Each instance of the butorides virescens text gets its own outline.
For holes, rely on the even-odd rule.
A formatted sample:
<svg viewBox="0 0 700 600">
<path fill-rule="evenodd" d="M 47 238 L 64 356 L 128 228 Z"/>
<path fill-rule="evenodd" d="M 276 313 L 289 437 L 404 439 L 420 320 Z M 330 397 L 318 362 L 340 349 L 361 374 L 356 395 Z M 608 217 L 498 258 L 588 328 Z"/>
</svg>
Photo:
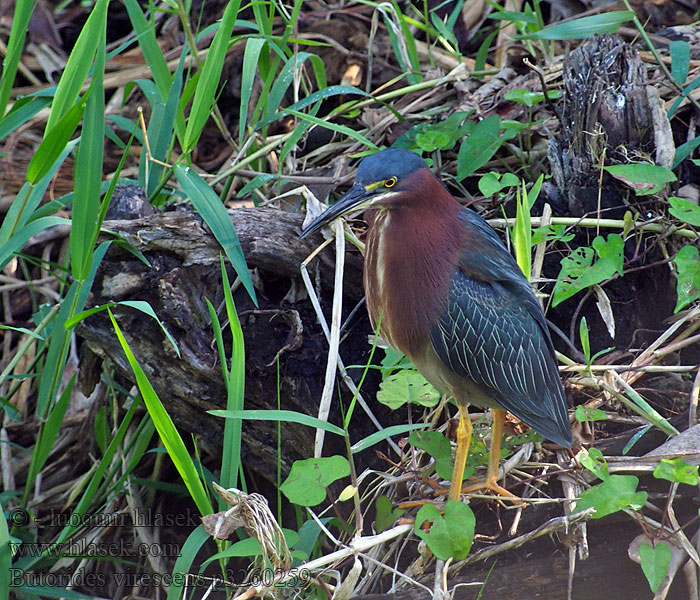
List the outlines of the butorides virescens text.
<svg viewBox="0 0 700 600">
<path fill-rule="evenodd" d="M 351 191 L 311 223 L 300 235 L 306 236 L 339 216 L 364 210 L 368 226 L 364 267 L 364 284 L 369 317 L 387 343 L 406 355 L 431 384 L 456 400 L 459 410 L 457 446 L 450 498 L 458 500 L 460 493 L 488 489 L 504 496 L 513 496 L 496 482 L 506 409 L 545 437 L 563 446 L 571 447 L 572 437 L 566 402 L 544 314 L 530 284 L 493 229 L 477 213 L 462 206 L 435 177 L 419 154 L 401 149 L 388 149 L 362 159 Z M 490 453 L 486 479 L 462 489 L 463 474 L 473 428 L 467 410 L 467 404 L 494 408 Z"/>
</svg>

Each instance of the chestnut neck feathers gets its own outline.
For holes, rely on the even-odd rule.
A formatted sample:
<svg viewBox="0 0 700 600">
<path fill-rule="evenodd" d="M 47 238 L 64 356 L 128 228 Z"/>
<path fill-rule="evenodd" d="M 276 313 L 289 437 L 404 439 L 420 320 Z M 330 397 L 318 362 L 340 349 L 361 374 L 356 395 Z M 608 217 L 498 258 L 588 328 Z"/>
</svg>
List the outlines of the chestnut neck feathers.
<svg viewBox="0 0 700 600">
<path fill-rule="evenodd" d="M 413 172 L 404 180 L 408 188 L 419 192 L 404 193 L 392 199 L 383 207 L 369 211 L 366 218 L 369 224 L 364 272 L 364 282 L 369 314 L 374 325 L 379 324 L 381 334 L 390 345 L 404 353 L 410 358 L 424 349 L 434 316 L 442 313 L 442 305 L 448 296 L 448 286 L 458 262 L 463 231 L 457 216 L 461 206 L 426 167 Z"/>
</svg>

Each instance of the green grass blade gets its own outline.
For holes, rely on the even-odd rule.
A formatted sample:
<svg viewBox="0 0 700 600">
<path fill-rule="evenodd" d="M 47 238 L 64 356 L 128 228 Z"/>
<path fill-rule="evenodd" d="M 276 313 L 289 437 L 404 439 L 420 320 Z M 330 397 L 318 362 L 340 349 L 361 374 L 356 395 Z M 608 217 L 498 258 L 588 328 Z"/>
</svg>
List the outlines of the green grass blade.
<svg viewBox="0 0 700 600">
<path fill-rule="evenodd" d="M 180 351 L 175 340 L 162 322 L 158 317 L 149 303 L 145 301 L 121 301 L 117 302 L 111 302 L 97 306 L 81 312 L 71 317 L 65 323 L 65 329 L 71 329 L 81 321 L 96 313 L 110 308 L 116 306 L 126 306 L 138 310 L 152 318 L 157 322 L 166 337 L 171 344 L 178 357 L 180 357 Z"/>
<path fill-rule="evenodd" d="M 14 85 L 16 73 L 20 61 L 29 23 L 35 4 L 34 0 L 17 0 L 15 7 L 6 51 L 2 66 L 2 76 L 0 80 L 0 116 L 4 115 Z"/>
<path fill-rule="evenodd" d="M 34 481 L 44 466 L 55 443 L 68 405 L 75 380 L 76 373 L 71 378 L 55 404 L 50 410 L 48 418 L 41 429 L 34 448 L 27 477 L 29 481 Z"/>
<path fill-rule="evenodd" d="M 180 600 L 185 597 L 183 592 L 187 574 L 191 573 L 198 552 L 201 548 L 210 538 L 209 534 L 205 531 L 203 525 L 199 525 L 188 537 L 181 549 L 178 557 L 173 568 L 172 577 L 172 583 L 168 589 L 167 600 Z"/>
<path fill-rule="evenodd" d="M 93 73 L 93 80 L 87 103 L 75 165 L 74 182 L 74 195 L 72 211 L 72 224 L 70 236 L 71 266 L 74 279 L 82 282 L 89 274 L 93 250 L 101 224 L 99 219 L 104 145 L 104 126 L 105 104 L 103 78 L 104 80 L 106 32 L 106 11 L 104 20 L 101 25 Z"/>
<path fill-rule="evenodd" d="M 89 13 L 87 20 L 80 33 L 66 64 L 58 84 L 45 131 L 48 134 L 67 112 L 73 108 L 89 73 L 106 18 L 108 0 L 97 0 Z"/>
<path fill-rule="evenodd" d="M 205 124 L 209 117 L 211 109 L 219 84 L 222 69 L 232 31 L 240 5 L 240 0 L 232 0 L 227 5 L 223 15 L 217 32 L 214 37 L 201 73 L 199 84 L 196 89 L 185 134 L 183 152 L 188 153 L 192 151 L 200 136 Z"/>
<path fill-rule="evenodd" d="M 266 43 L 266 39 L 254 37 L 247 40 L 243 58 L 241 88 L 241 98 L 239 112 L 239 142 L 242 143 L 246 127 L 250 98 L 252 93 L 254 80 L 259 57 L 262 49 Z"/>
<path fill-rule="evenodd" d="M 4 138 L 25 123 L 40 111 L 51 103 L 51 98 L 47 97 L 33 97 L 31 98 L 24 98 L 16 101 L 11 110 L 4 118 L 0 120 L 0 139 Z"/>
<path fill-rule="evenodd" d="M 157 41 L 153 24 L 148 22 L 137 0 L 124 0 L 126 9 L 145 60 L 153 77 L 154 81 L 163 101 L 167 98 L 172 81 L 167 62 Z"/>
<path fill-rule="evenodd" d="M 218 410 L 207 411 L 211 415 L 232 419 L 268 420 L 273 421 L 291 422 L 300 424 L 315 428 L 321 429 L 340 436 L 344 436 L 345 434 L 343 429 L 337 426 L 312 416 L 294 411 L 286 410 L 242 410 L 238 411 Z"/>
<path fill-rule="evenodd" d="M 147 377 L 131 350 L 118 325 L 112 313 L 108 311 L 112 323 L 119 341 L 134 374 L 136 382 L 147 409 L 154 423 L 160 437 L 170 457 L 179 473 L 199 511 L 203 515 L 213 512 L 211 504 L 188 451 L 170 416 L 165 409 Z"/>
<path fill-rule="evenodd" d="M 404 434 L 404 433 L 429 426 L 425 423 L 420 423 L 416 424 L 394 425 L 372 434 L 352 445 L 351 450 L 353 454 L 360 452 L 375 445 L 380 442 L 385 440 L 392 436 Z"/>
<path fill-rule="evenodd" d="M 623 23 L 633 19 L 636 14 L 632 11 L 614 11 L 580 18 L 546 27 L 539 31 L 530 34 L 512 37 L 519 39 L 564 40 L 581 39 L 593 36 L 594 34 L 615 33 Z"/>
<path fill-rule="evenodd" d="M 0 600 L 9 600 L 9 596 L 12 560 L 9 531 L 4 511 L 0 510 Z"/>
<path fill-rule="evenodd" d="M 175 174 L 180 184 L 197 211 L 201 215 L 224 250 L 226 255 L 252 300 L 258 306 L 252 282 L 238 238 L 230 218 L 226 209 L 219 198 L 201 177 L 192 169 L 177 164 L 174 169 Z"/>
<path fill-rule="evenodd" d="M 223 256 L 221 256 L 221 263 L 222 283 L 228 320 L 232 338 L 231 366 L 227 388 L 227 410 L 234 411 L 241 411 L 244 407 L 245 369 L 245 348 L 243 334 L 236 310 L 227 273 Z M 241 449 L 242 421 L 238 419 L 227 419 L 225 423 L 221 475 L 222 485 L 227 488 L 238 487 L 238 474 L 241 464 Z M 225 360 L 225 355 L 220 359 Z"/>
<path fill-rule="evenodd" d="M 310 115 L 289 109 L 284 109 L 286 113 L 296 116 L 301 119 L 352 138 L 373 150 L 378 150 L 379 148 L 372 142 L 356 131 L 348 127 L 342 125 L 338 125 L 322 119 L 314 117 Z"/>
<path fill-rule="evenodd" d="M 31 237 L 37 234 L 48 227 L 59 225 L 66 225 L 71 222 L 66 219 L 58 217 L 46 217 L 35 220 L 12 235 L 10 239 L 0 246 L 0 269 L 2 269 L 12 257 L 14 253 L 20 251 Z"/>
<path fill-rule="evenodd" d="M 182 75 L 184 70 L 185 56 L 184 51 L 173 77 L 173 81 L 168 94 L 164 103 L 160 98 L 154 100 L 152 107 L 152 112 L 147 131 L 152 156 L 159 161 L 166 162 L 168 153 L 172 143 L 172 133 L 176 125 L 180 95 L 182 88 Z M 144 169 L 143 178 L 147 174 L 146 192 L 151 201 L 160 187 L 160 180 L 165 167 L 155 162 L 147 162 L 148 158 L 144 152 L 140 164 L 140 169 Z"/>
<path fill-rule="evenodd" d="M 26 171 L 26 180 L 35 185 L 49 171 L 66 148 L 82 117 L 88 95 L 85 95 L 82 99 L 71 107 L 56 123 L 52 129 L 48 130 L 39 146 L 31 159 Z"/>
<path fill-rule="evenodd" d="M 532 235 L 530 213 L 530 206 L 527 191 L 523 181 L 522 190 L 517 190 L 516 203 L 516 218 L 513 231 L 514 244 L 516 259 L 526 278 L 529 280 L 531 275 L 531 241 Z"/>
</svg>

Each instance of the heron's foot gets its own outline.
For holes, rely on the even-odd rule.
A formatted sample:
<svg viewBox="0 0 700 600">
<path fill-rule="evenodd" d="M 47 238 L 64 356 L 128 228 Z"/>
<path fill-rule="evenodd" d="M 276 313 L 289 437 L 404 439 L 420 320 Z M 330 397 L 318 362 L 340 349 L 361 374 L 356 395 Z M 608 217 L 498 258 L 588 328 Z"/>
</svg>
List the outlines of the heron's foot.
<svg viewBox="0 0 700 600">
<path fill-rule="evenodd" d="M 523 500 L 499 484 L 495 478 L 488 478 L 464 485 L 461 490 L 462 495 L 484 490 L 490 491 L 501 497 L 505 500 L 512 502 L 515 505 L 524 505 Z"/>
</svg>

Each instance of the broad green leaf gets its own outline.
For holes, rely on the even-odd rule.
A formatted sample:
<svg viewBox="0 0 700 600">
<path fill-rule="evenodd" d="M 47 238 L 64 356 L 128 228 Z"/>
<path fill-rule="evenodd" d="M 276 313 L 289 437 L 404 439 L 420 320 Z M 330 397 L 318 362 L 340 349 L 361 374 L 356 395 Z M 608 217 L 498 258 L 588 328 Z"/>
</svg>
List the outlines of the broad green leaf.
<svg viewBox="0 0 700 600">
<path fill-rule="evenodd" d="M 671 71 L 674 81 L 680 86 L 684 85 L 688 74 L 690 61 L 690 46 L 687 41 L 679 40 L 674 40 L 669 42 L 669 50 L 671 57 Z"/>
<path fill-rule="evenodd" d="M 347 459 L 341 456 L 332 456 L 302 460 L 298 460 L 294 462 L 287 478 L 280 487 L 280 491 L 292 502 L 301 506 L 315 506 L 326 499 L 326 488 L 333 482 L 350 474 L 350 467 Z"/>
<path fill-rule="evenodd" d="M 520 180 L 514 173 L 506 173 L 502 175 L 499 172 L 491 172 L 487 173 L 479 179 L 478 186 L 481 193 L 485 196 L 491 196 L 499 192 L 503 189 L 509 187 L 514 187 L 520 185 Z"/>
<path fill-rule="evenodd" d="M 435 388 L 417 371 L 405 369 L 385 378 L 380 385 L 380 389 L 377 393 L 377 400 L 383 404 L 394 410 L 409 402 L 422 406 L 431 407 L 437 404 L 441 396 L 440 392 Z"/>
<path fill-rule="evenodd" d="M 557 241 L 566 242 L 570 241 L 575 237 L 575 233 L 566 233 L 567 225 L 548 225 L 532 229 L 532 244 L 535 245 L 539 243 Z"/>
<path fill-rule="evenodd" d="M 209 117 L 214 99 L 219 85 L 223 65 L 231 35 L 240 6 L 240 0 L 233 0 L 227 3 L 218 29 L 210 46 L 194 96 L 188 122 L 186 127 L 183 152 L 189 153 L 193 150 Z"/>
<path fill-rule="evenodd" d="M 577 421 L 582 422 L 590 422 L 607 420 L 608 418 L 604 411 L 596 408 L 585 407 L 580 405 L 576 407 L 575 413 L 575 417 Z"/>
<path fill-rule="evenodd" d="M 177 165 L 173 169 L 180 184 L 197 211 L 209 227 L 214 235 L 221 245 L 226 255 L 252 300 L 257 305 L 255 291 L 237 235 L 227 211 L 220 199 L 200 176 L 193 169 Z"/>
<path fill-rule="evenodd" d="M 642 544 L 639 548 L 639 553 L 642 569 L 647 579 L 652 592 L 656 593 L 666 576 L 671 562 L 672 556 L 671 550 L 665 542 L 661 541 L 657 541 L 653 547 L 647 543 Z"/>
<path fill-rule="evenodd" d="M 671 197 L 668 199 L 670 206 L 669 213 L 673 216 L 684 222 L 694 226 L 700 226 L 700 208 L 698 205 L 687 199 L 679 197 Z"/>
<path fill-rule="evenodd" d="M 451 445 L 448 439 L 441 432 L 435 431 L 418 431 L 411 434 L 408 439 L 409 443 L 416 448 L 420 448 L 429 454 L 435 461 L 435 470 L 440 477 L 447 480 L 451 479 L 453 472 L 453 463 Z M 465 469 L 464 478 L 469 477 L 473 469 Z"/>
<path fill-rule="evenodd" d="M 672 171 L 663 167 L 646 163 L 637 163 L 633 164 L 615 165 L 604 167 L 604 170 L 633 189 L 638 197 L 657 193 L 662 190 L 667 183 L 676 181 L 677 177 Z"/>
<path fill-rule="evenodd" d="M 601 451 L 596 448 L 590 448 L 587 453 L 582 453 L 579 458 L 581 465 L 586 468 L 602 480 L 605 480 L 609 478 L 609 473 L 605 459 Z"/>
<path fill-rule="evenodd" d="M 545 95 L 541 92 L 535 92 L 523 89 L 515 89 L 506 93 L 504 97 L 506 100 L 518 102 L 524 104 L 530 108 L 545 101 Z M 548 91 L 547 96 L 550 100 L 558 98 L 562 95 L 558 90 Z"/>
<path fill-rule="evenodd" d="M 677 302 L 674 310 L 674 314 L 689 304 L 700 298 L 700 253 L 695 246 L 686 245 L 681 248 L 673 259 L 673 262 L 678 270 L 676 287 L 677 295 Z"/>
<path fill-rule="evenodd" d="M 445 506 L 444 517 L 434 505 L 428 504 L 421 507 L 417 513 L 414 528 L 414 533 L 426 542 L 427 546 L 435 556 L 443 560 L 447 560 L 451 557 L 457 560 L 461 560 L 467 556 L 473 541 L 475 525 L 475 517 L 470 507 L 462 502 L 450 499 Z M 426 521 L 430 522 L 430 529 L 426 532 L 421 527 Z"/>
<path fill-rule="evenodd" d="M 376 500 L 375 507 L 376 512 L 375 521 L 375 531 L 379 533 L 391 527 L 393 523 L 406 511 L 398 508 L 394 508 L 390 499 L 385 496 L 381 496 Z"/>
<path fill-rule="evenodd" d="M 503 143 L 500 134 L 501 125 L 499 115 L 492 115 L 476 124 L 472 129 L 470 134 L 461 144 L 458 155 L 457 180 L 460 181 L 473 173 L 490 160 Z"/>
<path fill-rule="evenodd" d="M 512 36 L 518 39 L 568 40 L 588 38 L 596 34 L 615 33 L 623 23 L 633 19 L 636 14 L 632 11 L 613 11 L 596 15 L 583 17 L 562 23 L 558 23 L 544 28 L 539 31 L 530 34 L 519 36 Z"/>
<path fill-rule="evenodd" d="M 636 492 L 639 481 L 637 477 L 629 475 L 611 475 L 601 483 L 583 492 L 573 512 L 577 513 L 591 507 L 596 508 L 593 518 L 598 519 L 627 508 L 638 510 L 647 502 L 647 492 Z"/>
<path fill-rule="evenodd" d="M 662 459 L 654 470 L 653 474 L 655 478 L 681 483 L 694 486 L 698 485 L 699 478 L 698 475 L 698 465 L 688 465 L 681 457 L 671 459 Z"/>
<path fill-rule="evenodd" d="M 593 248 L 587 247 L 580 247 L 561 260 L 561 269 L 554 287 L 552 305 L 555 306 L 582 290 L 610 279 L 616 274 L 622 274 L 624 242 L 619 234 L 609 234 L 607 241 L 601 236 L 597 236 L 592 243 Z M 598 254 L 599 259 L 594 262 L 594 254 Z"/>
</svg>

